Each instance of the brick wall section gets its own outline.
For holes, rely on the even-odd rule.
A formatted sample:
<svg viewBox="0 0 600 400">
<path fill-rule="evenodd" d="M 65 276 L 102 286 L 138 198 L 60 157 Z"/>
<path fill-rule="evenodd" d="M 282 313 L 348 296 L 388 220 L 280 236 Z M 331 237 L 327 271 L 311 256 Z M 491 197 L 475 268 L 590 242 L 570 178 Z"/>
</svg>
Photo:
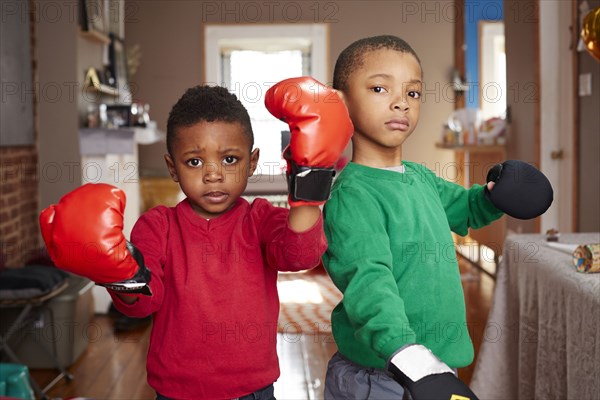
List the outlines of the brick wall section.
<svg viewBox="0 0 600 400">
<path fill-rule="evenodd" d="M 0 147 L 0 208 L 0 240 L 1 246 L 0 250 L 4 256 L 5 266 L 19 266 L 33 256 L 38 246 L 38 179 L 37 168 L 38 160 L 37 151 L 34 146 L 20 146 L 16 147 Z"/>
<path fill-rule="evenodd" d="M 38 184 L 39 174 L 37 146 L 0 146 L 0 254 L 4 265 L 8 267 L 18 267 L 31 258 L 39 256 L 38 193 Z M 35 23 L 35 12 L 30 12 L 30 25 L 31 53 L 33 82 L 37 82 L 37 69 Z M 33 103 L 34 137 L 38 136 L 37 97 L 36 93 Z M 34 0 L 30 0 L 30 11 L 33 11 L 35 6 Z"/>
</svg>

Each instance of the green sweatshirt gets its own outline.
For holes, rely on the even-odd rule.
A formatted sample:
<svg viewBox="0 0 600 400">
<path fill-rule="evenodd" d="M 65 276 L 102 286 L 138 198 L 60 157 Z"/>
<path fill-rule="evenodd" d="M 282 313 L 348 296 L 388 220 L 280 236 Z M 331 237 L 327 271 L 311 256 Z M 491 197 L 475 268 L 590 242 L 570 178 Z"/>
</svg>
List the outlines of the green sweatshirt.
<svg viewBox="0 0 600 400">
<path fill-rule="evenodd" d="M 466 322 L 465 304 L 453 239 L 451 231 L 466 236 L 469 227 L 476 228 L 483 227 L 503 215 L 485 198 L 482 185 L 474 185 L 471 190 L 437 177 L 427 168 L 413 162 L 404 162 L 405 173 L 373 168 L 350 162 L 335 181 L 330 198 L 324 209 L 325 231 L 329 246 L 324 258 L 324 264 L 333 281 L 343 294 L 343 299 L 332 312 L 332 331 L 340 353 L 354 362 L 366 367 L 385 368 L 387 360 L 396 350 L 409 343 L 419 343 L 430 349 L 451 368 L 464 367 L 472 362 L 474 353 Z"/>
</svg>

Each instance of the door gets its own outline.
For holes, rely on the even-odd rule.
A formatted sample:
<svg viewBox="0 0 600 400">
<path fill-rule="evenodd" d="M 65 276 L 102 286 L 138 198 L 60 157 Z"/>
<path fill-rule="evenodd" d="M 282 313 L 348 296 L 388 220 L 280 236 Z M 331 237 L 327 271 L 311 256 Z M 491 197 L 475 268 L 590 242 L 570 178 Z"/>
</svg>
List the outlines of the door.
<svg viewBox="0 0 600 400">
<path fill-rule="evenodd" d="M 572 78 L 573 70 L 571 43 L 571 3 L 566 1 L 539 1 L 540 89 L 540 166 L 551 182 L 554 190 L 554 203 L 541 218 L 540 229 L 542 233 L 549 229 L 554 228 L 564 232 L 573 231 L 573 194 L 572 187 L 574 159 L 573 154 L 574 117 L 573 82 Z"/>
<path fill-rule="evenodd" d="M 505 5 L 505 39 L 507 62 L 507 100 L 509 125 L 508 130 L 507 157 L 532 163 L 541 169 L 549 179 L 554 189 L 554 202 L 548 211 L 540 218 L 525 221 L 510 218 L 507 222 L 509 231 L 519 233 L 544 232 L 550 228 L 557 228 L 564 232 L 573 231 L 573 199 L 572 182 L 574 178 L 573 167 L 573 94 L 570 38 L 571 2 L 530 0 L 526 1 L 506 0 Z"/>
</svg>

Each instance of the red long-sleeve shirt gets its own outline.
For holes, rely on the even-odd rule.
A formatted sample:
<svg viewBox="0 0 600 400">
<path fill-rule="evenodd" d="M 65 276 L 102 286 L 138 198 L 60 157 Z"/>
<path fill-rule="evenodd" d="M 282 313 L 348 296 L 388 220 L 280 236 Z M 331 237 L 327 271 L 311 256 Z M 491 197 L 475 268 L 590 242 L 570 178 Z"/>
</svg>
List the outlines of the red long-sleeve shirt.
<svg viewBox="0 0 600 400">
<path fill-rule="evenodd" d="M 287 225 L 288 210 L 272 206 L 267 200 L 257 199 L 251 204 L 240 198 L 231 210 L 214 219 L 206 220 L 194 212 L 186 199 L 173 208 L 161 206 L 151 209 L 138 220 L 132 232 L 131 241 L 143 254 L 146 266 L 151 270 L 151 297 L 141 296 L 135 304 L 128 305 L 111 293 L 115 305 L 121 312 L 133 317 L 154 316 L 147 362 L 148 383 L 158 392 L 165 396 L 178 399 L 222 399 L 243 396 L 273 383 L 280 376 L 276 347 L 279 304 L 276 284 L 278 271 L 295 271 L 316 267 L 327 246 L 321 219 L 308 231 L 296 234 Z"/>
</svg>

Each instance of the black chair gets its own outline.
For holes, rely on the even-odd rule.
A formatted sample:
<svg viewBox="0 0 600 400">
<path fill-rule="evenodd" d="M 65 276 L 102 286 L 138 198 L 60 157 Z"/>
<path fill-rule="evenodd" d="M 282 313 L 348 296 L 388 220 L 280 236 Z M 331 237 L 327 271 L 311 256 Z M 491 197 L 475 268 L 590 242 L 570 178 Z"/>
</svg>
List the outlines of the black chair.
<svg viewBox="0 0 600 400">
<path fill-rule="evenodd" d="M 28 265 L 21 268 L 6 268 L 0 272 L 0 309 L 15 309 L 16 317 L 6 324 L 0 332 L 0 357 L 6 356 L 11 363 L 22 364 L 13 348 L 41 318 L 46 318 L 51 323 L 55 322 L 52 308 L 48 306 L 48 302 L 62 293 L 68 287 L 67 274 L 53 267 L 38 265 Z M 42 342 L 38 342 L 41 350 L 51 357 L 59 374 L 43 390 L 30 375 L 30 383 L 36 395 L 43 399 L 48 399 L 46 392 L 63 378 L 69 382 L 74 378 L 61 363 L 57 357 L 56 345 L 57 341 L 55 337 L 49 339 L 52 349 Z M 55 335 L 52 329 L 50 334 Z"/>
</svg>

